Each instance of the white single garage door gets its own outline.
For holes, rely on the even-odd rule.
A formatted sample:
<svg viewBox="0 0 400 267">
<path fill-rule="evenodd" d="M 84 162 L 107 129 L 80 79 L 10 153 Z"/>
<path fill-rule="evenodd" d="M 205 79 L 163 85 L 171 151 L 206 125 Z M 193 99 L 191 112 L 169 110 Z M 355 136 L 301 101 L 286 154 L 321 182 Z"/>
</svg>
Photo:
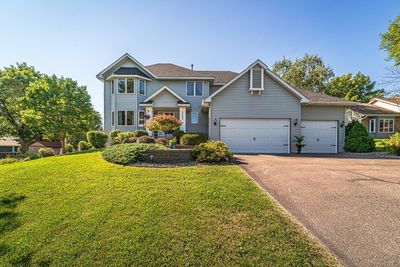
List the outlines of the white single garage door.
<svg viewBox="0 0 400 267">
<path fill-rule="evenodd" d="M 305 146 L 302 150 L 303 153 L 337 153 L 337 133 L 338 135 L 337 126 L 337 121 L 301 121 L 301 135 L 304 136 L 304 142 Z"/>
<path fill-rule="evenodd" d="M 231 151 L 238 153 L 289 153 L 290 120 L 286 119 L 221 119 L 220 126 L 220 139 L 228 145 Z"/>
</svg>

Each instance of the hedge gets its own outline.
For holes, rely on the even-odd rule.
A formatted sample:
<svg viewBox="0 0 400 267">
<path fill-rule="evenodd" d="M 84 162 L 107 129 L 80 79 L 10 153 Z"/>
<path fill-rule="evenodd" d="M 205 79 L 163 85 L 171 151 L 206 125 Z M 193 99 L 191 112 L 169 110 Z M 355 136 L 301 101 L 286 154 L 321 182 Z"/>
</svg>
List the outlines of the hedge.
<svg viewBox="0 0 400 267">
<path fill-rule="evenodd" d="M 144 153 L 149 150 L 163 150 L 167 149 L 165 146 L 158 144 L 130 143 L 132 144 L 122 144 L 111 146 L 105 149 L 102 154 L 102 158 L 112 163 L 121 164 L 125 165 L 134 163 L 139 162 L 143 160 Z"/>
<path fill-rule="evenodd" d="M 180 144 L 185 145 L 198 145 L 202 143 L 207 142 L 208 138 L 208 135 L 204 133 L 186 133 L 188 134 L 183 134 L 181 138 L 180 139 Z"/>
</svg>

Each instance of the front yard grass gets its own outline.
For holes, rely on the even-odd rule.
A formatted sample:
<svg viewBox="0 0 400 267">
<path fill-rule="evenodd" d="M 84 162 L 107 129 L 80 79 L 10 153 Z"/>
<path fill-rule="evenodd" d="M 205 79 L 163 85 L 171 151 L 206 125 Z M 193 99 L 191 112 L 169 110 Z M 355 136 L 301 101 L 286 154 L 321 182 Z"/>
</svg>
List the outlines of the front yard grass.
<svg viewBox="0 0 400 267">
<path fill-rule="evenodd" d="M 170 265 L 223 266 L 333 266 L 339 264 L 334 257 L 314 241 L 297 225 L 257 186 L 236 166 L 202 166 L 175 168 L 138 168 L 115 165 L 102 160 L 99 152 L 47 158 L 32 161 L 15 163 L 0 166 L 0 266 L 16 265 L 57 266 L 153 266 Z"/>
</svg>

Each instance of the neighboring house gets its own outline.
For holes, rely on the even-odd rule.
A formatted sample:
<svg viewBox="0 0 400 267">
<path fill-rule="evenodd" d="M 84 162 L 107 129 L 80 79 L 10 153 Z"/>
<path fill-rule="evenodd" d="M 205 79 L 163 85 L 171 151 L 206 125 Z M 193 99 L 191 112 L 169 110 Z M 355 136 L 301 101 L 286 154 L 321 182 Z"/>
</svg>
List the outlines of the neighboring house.
<svg viewBox="0 0 400 267">
<path fill-rule="evenodd" d="M 362 104 L 354 106 L 349 109 L 350 117 L 352 119 L 356 119 L 363 123 L 363 124 L 367 129 L 371 138 L 389 138 L 392 134 L 396 132 L 400 132 L 400 96 L 396 96 L 389 98 L 382 99 L 378 98 L 375 98 L 367 104 Z"/>
<path fill-rule="evenodd" d="M 228 71 L 199 71 L 164 63 L 145 66 L 127 53 L 96 75 L 104 84 L 104 127 L 106 132 L 116 129 L 131 131 L 144 128 L 145 122 L 157 114 L 173 114 L 182 121 L 181 130 L 188 132 L 201 132 L 208 133 L 210 139 L 225 141 L 232 151 L 240 153 L 288 153 L 296 151 L 294 136 L 304 135 L 306 147 L 302 150 L 306 153 L 335 153 L 343 151 L 344 139 L 345 109 L 355 103 L 330 96 L 297 89 L 292 87 L 271 71 L 262 61 L 258 60 L 239 73 Z"/>
<path fill-rule="evenodd" d="M 19 151 L 20 145 L 14 138 L 0 138 L 0 153 L 15 153 Z"/>
<path fill-rule="evenodd" d="M 28 147 L 28 151 L 36 153 L 38 153 L 40 148 L 51 148 L 53 151 L 54 155 L 56 155 L 60 154 L 62 146 L 61 147 L 61 142 L 55 141 L 38 141 L 33 143 Z"/>
</svg>

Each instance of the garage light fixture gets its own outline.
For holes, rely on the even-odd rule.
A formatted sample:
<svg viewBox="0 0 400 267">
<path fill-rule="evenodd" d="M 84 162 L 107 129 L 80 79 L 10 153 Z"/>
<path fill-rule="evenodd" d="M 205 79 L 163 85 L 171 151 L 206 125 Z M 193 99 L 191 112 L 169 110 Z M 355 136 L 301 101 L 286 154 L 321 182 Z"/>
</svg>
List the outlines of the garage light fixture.
<svg viewBox="0 0 400 267">
<path fill-rule="evenodd" d="M 345 122 L 343 120 L 340 125 L 341 128 L 343 128 L 345 124 Z"/>
<path fill-rule="evenodd" d="M 298 121 L 297 117 L 294 122 L 294 126 L 297 126 L 298 122 Z"/>
<path fill-rule="evenodd" d="M 213 123 L 215 127 L 217 124 L 217 119 L 215 118 Z"/>
</svg>

